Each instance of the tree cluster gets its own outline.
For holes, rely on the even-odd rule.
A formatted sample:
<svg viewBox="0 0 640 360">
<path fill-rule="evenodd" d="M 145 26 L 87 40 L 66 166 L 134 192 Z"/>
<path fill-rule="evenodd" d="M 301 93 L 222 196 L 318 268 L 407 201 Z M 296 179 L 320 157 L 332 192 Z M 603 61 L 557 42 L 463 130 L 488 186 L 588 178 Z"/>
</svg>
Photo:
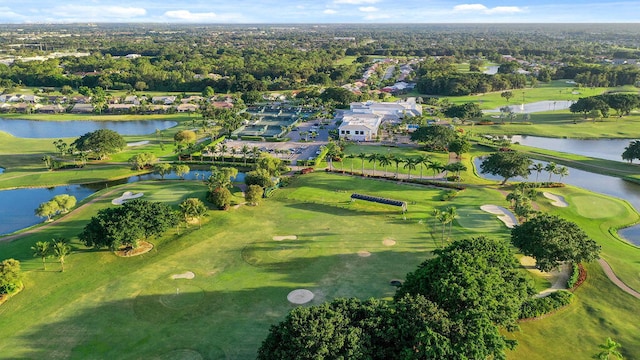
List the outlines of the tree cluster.
<svg viewBox="0 0 640 360">
<path fill-rule="evenodd" d="M 67 194 L 60 194 L 62 195 L 57 195 L 49 201 L 41 203 L 34 211 L 36 216 L 42 217 L 46 217 L 49 222 L 52 217 L 60 213 L 66 213 L 75 206 L 77 201 L 75 197 Z"/>
<path fill-rule="evenodd" d="M 75 140 L 71 145 L 81 152 L 88 152 L 94 154 L 95 158 L 99 159 L 103 159 L 109 155 L 118 152 L 126 147 L 126 142 L 122 136 L 113 130 L 105 129 L 101 129 L 87 133 Z"/>
<path fill-rule="evenodd" d="M 163 234 L 170 228 L 177 225 L 179 221 L 177 212 L 167 205 L 159 202 L 151 202 L 140 199 L 133 199 L 126 202 L 121 206 L 108 208 L 99 210 L 97 215 L 93 217 L 78 236 L 81 241 L 87 246 L 97 248 L 107 247 L 113 250 L 123 247 L 130 248 L 137 248 L 139 240 L 146 240 Z"/>
<path fill-rule="evenodd" d="M 8 295 L 12 294 L 17 291 L 22 287 L 22 277 L 20 265 L 20 261 L 13 259 L 7 259 L 0 262 L 0 295 Z"/>
<path fill-rule="evenodd" d="M 291 311 L 285 320 L 271 328 L 258 353 L 258 359 L 281 359 L 288 358 L 307 359 L 330 358 L 379 359 L 401 358 L 414 359 L 466 359 L 505 358 L 505 351 L 515 346 L 515 342 L 505 338 L 497 329 L 503 326 L 513 330 L 524 300 L 531 294 L 531 289 L 517 269 L 516 261 L 507 243 L 481 238 L 458 241 L 441 250 L 436 250 L 437 256 L 422 263 L 416 271 L 407 275 L 406 280 L 390 303 L 378 300 L 337 299 L 330 303 L 308 307 L 299 307 Z"/>
<path fill-rule="evenodd" d="M 573 113 L 583 113 L 585 120 L 589 115 L 595 120 L 600 117 L 609 117 L 610 109 L 614 109 L 619 117 L 629 115 L 631 111 L 640 106 L 640 96 L 636 94 L 605 94 L 589 97 L 581 98 L 570 106 L 569 110 Z"/>
</svg>

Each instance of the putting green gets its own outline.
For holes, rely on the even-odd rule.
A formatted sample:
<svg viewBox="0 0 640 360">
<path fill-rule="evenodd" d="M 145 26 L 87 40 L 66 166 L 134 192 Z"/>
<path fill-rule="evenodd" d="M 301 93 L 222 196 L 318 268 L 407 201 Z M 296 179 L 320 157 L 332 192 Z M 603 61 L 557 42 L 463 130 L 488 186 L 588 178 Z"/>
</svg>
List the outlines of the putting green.
<svg viewBox="0 0 640 360">
<path fill-rule="evenodd" d="M 611 200 L 597 196 L 580 195 L 572 197 L 569 203 L 575 204 L 578 214 L 584 217 L 594 219 L 614 217 L 621 215 L 625 213 L 625 208 L 620 204 Z"/>
<path fill-rule="evenodd" d="M 503 230 L 501 223 L 497 218 L 496 215 L 488 213 L 476 207 L 462 207 L 457 209 L 457 213 L 456 222 L 462 227 L 466 229 L 471 229 L 478 232 L 495 233 Z"/>
<path fill-rule="evenodd" d="M 310 251 L 306 241 L 294 240 L 290 240 L 276 241 L 271 240 L 267 241 L 256 242 L 248 245 L 242 250 L 242 257 L 245 262 L 253 266 L 271 266 L 276 265 L 289 268 L 291 267 L 300 268 L 305 267 L 308 263 L 306 260 L 312 261 L 309 259 L 301 259 L 306 257 Z"/>
<path fill-rule="evenodd" d="M 155 282 L 150 286 L 141 292 L 134 300 L 134 312 L 138 319 L 153 322 L 161 322 L 179 319 L 189 319 L 198 317 L 202 311 L 199 309 L 204 302 L 205 298 L 204 290 L 198 286 L 187 283 L 193 280 L 178 280 L 162 279 Z M 216 299 L 208 299 L 206 304 L 208 304 Z"/>
</svg>

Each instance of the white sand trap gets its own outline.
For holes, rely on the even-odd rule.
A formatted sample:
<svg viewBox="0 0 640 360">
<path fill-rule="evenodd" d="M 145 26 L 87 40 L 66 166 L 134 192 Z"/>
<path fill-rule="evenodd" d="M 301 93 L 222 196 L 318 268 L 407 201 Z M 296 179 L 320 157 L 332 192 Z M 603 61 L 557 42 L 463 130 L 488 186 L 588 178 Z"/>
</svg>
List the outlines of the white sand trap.
<svg viewBox="0 0 640 360">
<path fill-rule="evenodd" d="M 128 147 L 139 146 L 148 144 L 150 142 L 147 140 L 143 141 L 127 143 L 127 145 Z"/>
<path fill-rule="evenodd" d="M 567 207 L 568 205 L 563 196 L 558 195 L 547 192 L 543 192 L 544 197 L 548 199 L 552 200 L 551 205 L 559 207 Z"/>
<path fill-rule="evenodd" d="M 498 219 L 504 223 L 508 228 L 513 228 L 518 222 L 515 216 L 506 208 L 494 205 L 483 205 L 479 208 L 486 212 L 493 214 L 498 215 Z"/>
<path fill-rule="evenodd" d="M 560 290 L 567 289 L 567 282 L 571 274 L 571 267 L 567 264 L 563 264 L 557 269 L 547 272 L 541 271 L 535 267 L 536 261 L 535 259 L 529 256 L 524 256 L 520 259 L 520 263 L 529 271 L 551 282 L 551 287 L 543 290 L 534 296 L 538 298 L 545 297 L 554 292 Z"/>
<path fill-rule="evenodd" d="M 287 297 L 288 301 L 294 304 L 304 304 L 309 302 L 314 298 L 314 294 L 310 291 L 306 289 L 297 289 L 290 292 Z"/>
<path fill-rule="evenodd" d="M 192 279 L 196 276 L 195 275 L 193 272 L 189 271 L 186 272 L 181 274 L 175 274 L 170 277 L 173 279 Z"/>
<path fill-rule="evenodd" d="M 363 257 L 367 257 L 371 256 L 371 253 L 370 252 L 365 250 L 362 250 L 357 252 L 358 256 Z"/>
<path fill-rule="evenodd" d="M 383 240 L 383 244 L 386 246 L 394 246 L 396 243 L 395 239 L 387 238 Z"/>
<path fill-rule="evenodd" d="M 143 196 L 144 195 L 141 191 L 141 193 L 134 193 L 130 191 L 126 191 L 128 192 L 125 192 L 119 197 L 112 200 L 112 204 L 117 205 L 121 205 L 127 200 L 138 198 Z"/>
<path fill-rule="evenodd" d="M 273 240 L 275 241 L 292 240 L 296 240 L 297 238 L 297 236 L 295 235 L 288 235 L 286 236 L 273 236 Z"/>
</svg>

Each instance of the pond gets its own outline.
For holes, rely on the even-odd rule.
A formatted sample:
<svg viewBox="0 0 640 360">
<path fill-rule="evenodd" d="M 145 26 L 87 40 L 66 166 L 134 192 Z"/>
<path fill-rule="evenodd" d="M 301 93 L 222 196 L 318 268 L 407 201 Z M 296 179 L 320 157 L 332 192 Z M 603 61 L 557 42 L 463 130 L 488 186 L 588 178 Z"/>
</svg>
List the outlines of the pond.
<svg viewBox="0 0 640 360">
<path fill-rule="evenodd" d="M 563 177 L 562 182 L 595 192 L 619 198 L 628 201 L 636 210 L 640 209 L 640 184 L 636 184 L 616 177 L 606 176 L 568 167 L 569 171 L 569 176 Z M 634 226 L 619 232 L 620 235 L 633 244 L 640 246 L 640 227 Z M 502 180 L 503 177 L 480 173 L 482 158 L 474 158 L 474 164 L 478 173 L 482 178 L 493 180 Z M 531 173 L 528 179 L 518 177 L 509 179 L 509 181 L 535 181 L 536 175 L 535 171 Z M 547 181 L 549 176 L 544 170 L 539 176 L 539 181 Z M 559 179 L 557 175 L 552 175 L 551 181 L 558 181 Z M 535 163 L 539 162 L 546 165 L 546 162 L 540 161 L 535 161 Z"/>
<path fill-rule="evenodd" d="M 630 139 L 579 139 L 551 138 L 532 136 L 523 136 L 517 135 L 511 137 L 511 142 L 533 147 L 562 152 L 615 161 L 623 161 L 621 155 L 632 140 Z"/>
<path fill-rule="evenodd" d="M 62 194 L 68 194 L 76 197 L 77 201 L 79 202 L 95 192 L 104 188 L 122 184 L 131 183 L 147 180 L 160 179 L 159 175 L 151 173 L 112 181 L 95 183 L 90 184 L 58 186 L 49 188 L 30 188 L 6 190 L 0 191 L 0 229 L 0 235 L 8 234 L 37 224 L 43 222 L 43 218 L 40 218 L 34 215 L 34 210 L 42 203 L 51 200 L 54 196 Z M 184 179 L 193 180 L 199 179 L 203 180 L 209 177 L 211 171 L 201 171 L 193 170 L 186 175 Z M 244 182 L 244 173 L 239 173 L 237 177 L 232 180 L 235 182 Z M 165 179 L 176 179 L 180 178 L 174 173 L 165 175 Z"/>
<path fill-rule="evenodd" d="M 570 99 L 569 101 L 561 100 L 556 101 L 550 100 L 548 101 L 542 101 L 530 103 L 513 105 L 508 105 L 512 112 L 517 113 L 532 113 L 549 111 L 564 110 L 569 108 L 573 103 Z M 498 108 L 483 111 L 486 113 L 500 113 L 500 107 Z"/>
<path fill-rule="evenodd" d="M 177 121 L 161 120 L 143 120 L 121 121 L 83 121 L 79 120 L 59 121 L 43 121 L 19 119 L 10 119 L 0 118 L 0 130 L 8 133 L 16 137 L 25 138 L 57 138 L 78 137 L 86 133 L 101 129 L 109 129 L 117 132 L 122 135 L 146 135 L 155 133 L 156 129 L 163 130 L 173 127 L 177 125 Z"/>
</svg>

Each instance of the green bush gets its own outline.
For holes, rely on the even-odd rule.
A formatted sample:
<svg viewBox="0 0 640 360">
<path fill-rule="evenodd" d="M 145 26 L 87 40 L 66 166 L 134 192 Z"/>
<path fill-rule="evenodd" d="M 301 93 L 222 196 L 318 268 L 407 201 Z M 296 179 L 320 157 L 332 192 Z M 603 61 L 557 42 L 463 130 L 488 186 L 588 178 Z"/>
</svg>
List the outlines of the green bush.
<svg viewBox="0 0 640 360">
<path fill-rule="evenodd" d="M 442 201 L 446 201 L 450 200 L 454 198 L 458 195 L 458 191 L 454 190 L 447 190 L 442 196 Z"/>
<path fill-rule="evenodd" d="M 572 264 L 572 272 L 567 282 L 567 286 L 570 290 L 571 289 L 577 284 L 579 278 L 580 272 L 580 271 L 579 267 L 577 263 Z"/>
<path fill-rule="evenodd" d="M 570 304 L 574 296 L 571 292 L 564 290 L 560 290 L 545 297 L 539 298 L 530 298 L 524 302 L 521 308 L 520 319 L 535 318 L 552 312 Z"/>
</svg>

